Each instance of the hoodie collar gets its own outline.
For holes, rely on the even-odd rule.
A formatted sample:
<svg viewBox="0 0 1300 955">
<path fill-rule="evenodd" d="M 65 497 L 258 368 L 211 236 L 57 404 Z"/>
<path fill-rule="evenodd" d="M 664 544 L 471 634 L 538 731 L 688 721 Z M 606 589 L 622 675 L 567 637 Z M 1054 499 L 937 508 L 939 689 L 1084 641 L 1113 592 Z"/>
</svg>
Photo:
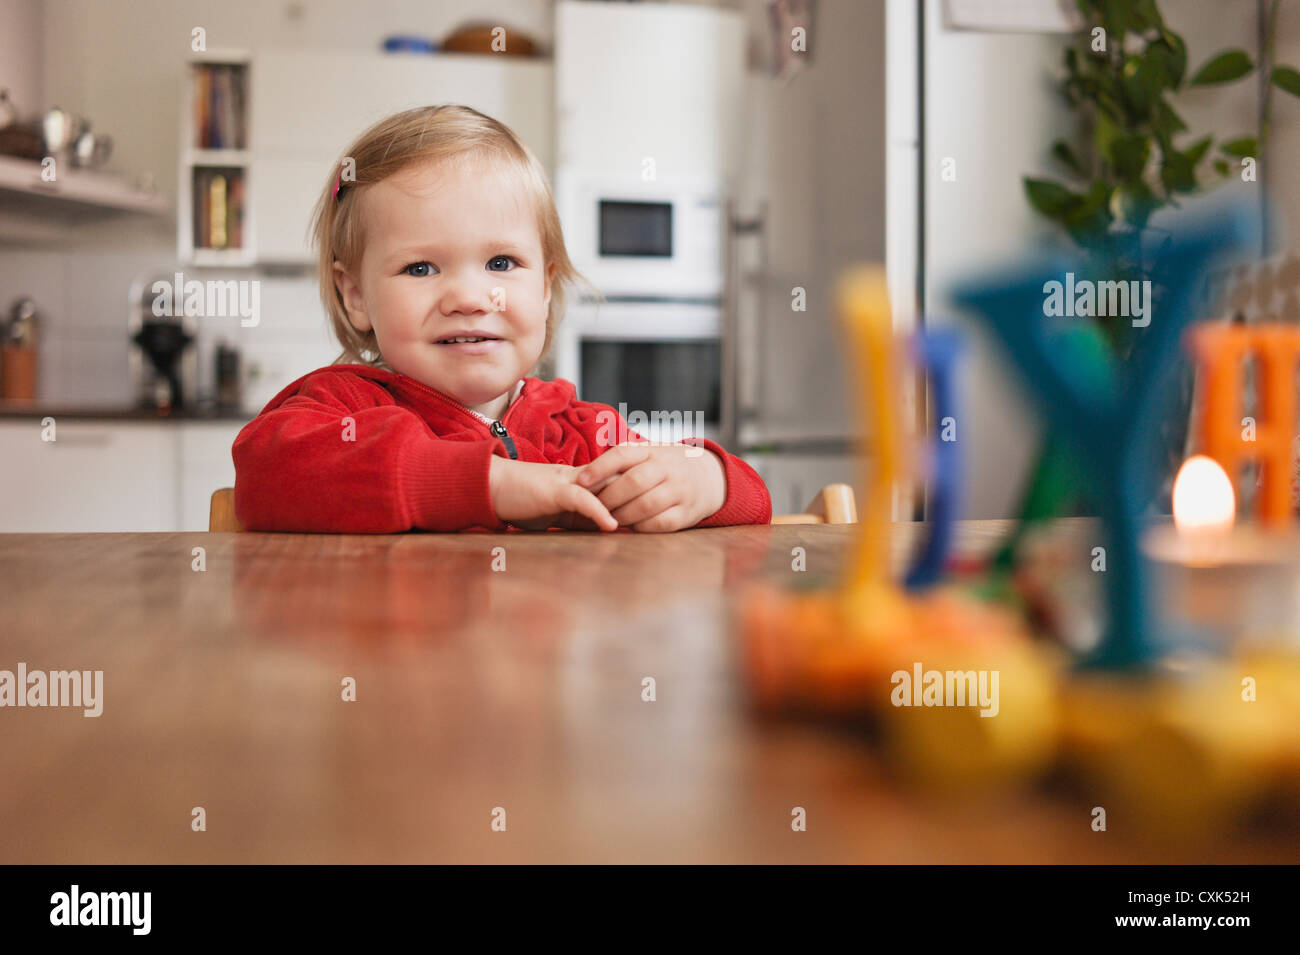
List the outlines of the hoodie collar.
<svg viewBox="0 0 1300 955">
<path fill-rule="evenodd" d="M 505 413 L 518 397 L 523 388 L 525 383 L 525 379 L 520 379 L 514 388 L 506 407 L 502 412 L 502 417 L 504 417 Z M 466 408 L 470 412 L 487 424 L 491 424 L 495 420 L 474 410 Z"/>
<path fill-rule="evenodd" d="M 396 393 L 400 392 L 408 400 L 424 392 L 434 392 L 430 388 L 390 370 L 359 364 L 349 363 L 330 365 L 305 374 L 286 386 L 265 404 L 261 414 L 276 408 L 297 393 L 307 379 L 317 375 L 352 375 L 367 378 Z M 529 399 L 526 413 L 529 419 L 545 419 L 576 400 L 575 387 L 565 379 L 546 380 L 535 378 L 525 378 L 516 384 L 508 410 L 512 408 L 526 389 Z M 443 396 L 444 401 L 483 421 L 482 417 L 447 396 Z"/>
</svg>

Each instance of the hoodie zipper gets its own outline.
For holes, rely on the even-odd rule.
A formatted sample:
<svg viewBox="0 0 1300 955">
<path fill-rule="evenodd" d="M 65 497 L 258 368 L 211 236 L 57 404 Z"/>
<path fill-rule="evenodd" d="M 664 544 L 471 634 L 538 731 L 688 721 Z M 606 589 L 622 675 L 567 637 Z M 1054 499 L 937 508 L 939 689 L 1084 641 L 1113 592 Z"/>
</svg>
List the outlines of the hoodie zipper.
<svg viewBox="0 0 1300 955">
<path fill-rule="evenodd" d="M 466 406 L 431 388 L 407 376 L 402 376 L 417 388 L 463 412 L 466 416 L 472 418 L 478 425 L 487 427 L 491 435 L 503 441 L 511 459 L 518 459 L 517 449 L 511 436 L 503 423 L 510 414 L 524 399 L 525 395 L 521 392 L 517 400 L 512 403 L 500 420 L 493 421 L 488 426 Z"/>
<path fill-rule="evenodd" d="M 517 459 L 518 457 L 515 445 L 507 430 L 499 419 L 492 422 L 489 429 L 492 434 L 499 438 L 505 443 L 508 453 L 512 459 Z"/>
</svg>

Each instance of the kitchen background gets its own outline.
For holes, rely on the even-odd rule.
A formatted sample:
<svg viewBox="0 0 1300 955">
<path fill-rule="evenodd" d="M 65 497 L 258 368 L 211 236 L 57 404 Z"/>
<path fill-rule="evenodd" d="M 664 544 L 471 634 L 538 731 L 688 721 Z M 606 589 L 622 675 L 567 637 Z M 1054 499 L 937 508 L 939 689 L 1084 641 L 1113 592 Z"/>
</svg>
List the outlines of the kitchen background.
<svg viewBox="0 0 1300 955">
<path fill-rule="evenodd" d="M 1068 25 L 1049 0 L 1040 22 L 978 26 L 979 17 L 1026 3 L 854 0 L 631 3 L 572 0 L 449 0 L 391 3 L 116 0 L 0 0 L 0 82 L 22 125 L 49 133 L 41 119 L 54 107 L 87 120 L 106 161 L 90 169 L 61 165 L 58 191 L 39 181 L 37 160 L 0 157 L 0 317 L 24 297 L 36 307 L 34 398 L 0 403 L 0 531 L 205 530 L 209 493 L 234 482 L 228 449 L 240 426 L 288 381 L 337 357 L 308 264 L 307 212 L 348 140 L 374 119 L 406 106 L 457 100 L 494 115 L 517 130 L 551 172 L 571 254 L 605 294 L 605 303 L 573 302 L 552 358 L 538 373 L 575 379 L 584 398 L 634 407 L 705 411 L 706 427 L 753 463 L 771 487 L 776 512 L 798 511 L 828 481 L 860 482 L 852 447 L 860 415 L 849 403 L 832 295 L 835 277 L 849 264 L 886 260 L 899 330 L 916 326 L 919 301 L 934 324 L 954 320 L 944 292 L 951 279 L 1052 237 L 1024 200 L 1021 176 L 1052 173 L 1048 147 L 1071 123 L 1052 87 Z M 1006 516 L 1035 445 L 1037 425 L 1022 409 L 1006 372 L 979 337 L 962 385 L 971 427 L 968 517 Z M 249 328 L 235 314 L 185 320 L 193 334 L 166 417 L 139 406 L 169 399 L 131 338 L 147 318 L 151 282 L 257 278 L 261 317 Z M 1263 2 L 1163 0 L 1166 17 L 1186 38 L 1192 62 L 1228 45 L 1258 50 Z M 1259 113 L 1260 88 L 1252 82 L 1186 94 L 1180 108 L 1192 129 L 1235 127 Z M 1274 136 L 1261 167 L 1291 171 L 1300 159 L 1299 105 L 1282 96 L 1274 105 Z M 236 148 L 203 135 L 196 101 L 224 96 Z M 1269 252 L 1289 247 L 1286 226 L 1300 215 L 1298 191 L 1276 187 Z M 1277 26 L 1277 60 L 1300 61 L 1300 4 L 1284 2 Z M 480 23 L 507 27 L 507 53 L 482 52 Z M 223 239 L 210 211 L 217 177 L 231 213 Z M 808 52 L 790 53 L 787 40 L 791 26 L 807 26 Z M 791 288 L 807 289 L 807 311 L 791 311 Z M 44 416 L 56 418 L 58 441 L 40 440 Z M 957 181 L 941 178 L 943 159 L 957 159 Z M 194 28 L 204 28 L 207 52 L 190 49 Z M 646 156 L 657 165 L 652 183 L 642 177 Z"/>
</svg>

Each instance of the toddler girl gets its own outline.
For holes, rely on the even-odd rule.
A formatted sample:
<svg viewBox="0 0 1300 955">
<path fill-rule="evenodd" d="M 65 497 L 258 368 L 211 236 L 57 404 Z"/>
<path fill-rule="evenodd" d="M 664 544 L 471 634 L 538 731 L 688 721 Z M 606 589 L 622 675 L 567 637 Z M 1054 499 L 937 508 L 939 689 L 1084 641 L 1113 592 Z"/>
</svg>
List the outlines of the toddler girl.
<svg viewBox="0 0 1300 955">
<path fill-rule="evenodd" d="M 659 532 L 695 527 L 770 522 L 769 492 L 753 469 L 714 442 L 695 437 L 673 445 L 649 445 L 607 406 L 578 400 L 572 382 L 526 377 L 547 352 L 563 306 L 564 287 L 579 277 L 565 251 L 561 227 L 544 171 L 530 150 L 505 125 L 464 106 L 414 108 L 380 121 L 354 141 L 316 206 L 313 223 L 323 302 L 343 351 L 334 364 L 299 378 L 274 397 L 234 440 L 236 517 L 249 530 L 365 533 L 562 528 Z"/>
</svg>

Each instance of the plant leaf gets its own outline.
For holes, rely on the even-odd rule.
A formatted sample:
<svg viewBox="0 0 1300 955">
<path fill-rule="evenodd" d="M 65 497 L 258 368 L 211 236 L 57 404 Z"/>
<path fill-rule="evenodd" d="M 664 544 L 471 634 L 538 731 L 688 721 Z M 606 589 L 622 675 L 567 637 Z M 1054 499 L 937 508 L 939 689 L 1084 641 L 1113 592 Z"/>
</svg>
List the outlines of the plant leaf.
<svg viewBox="0 0 1300 955">
<path fill-rule="evenodd" d="M 1295 96 L 1300 96 L 1300 73 L 1291 67 L 1282 66 L 1274 68 L 1271 77 L 1272 84 L 1285 91 Z"/>
<path fill-rule="evenodd" d="M 1218 159 L 1214 161 L 1214 168 L 1218 171 L 1221 176 L 1227 177 L 1230 173 L 1230 169 L 1229 164 L 1224 160 Z"/>
<path fill-rule="evenodd" d="M 1163 21 L 1155 0 L 1136 0 L 1134 7 L 1134 16 L 1144 28 L 1163 28 Z"/>
<path fill-rule="evenodd" d="M 1220 151 L 1228 155 L 1240 158 L 1255 157 L 1258 148 L 1255 137 L 1244 137 L 1220 144 Z"/>
<path fill-rule="evenodd" d="M 1194 166 L 1184 153 L 1175 150 L 1165 154 L 1161 169 L 1161 181 L 1169 192 L 1192 192 L 1196 187 Z"/>
<path fill-rule="evenodd" d="M 1063 224 L 1066 230 L 1077 243 L 1085 247 L 1093 247 L 1103 244 L 1106 240 L 1107 232 L 1112 221 L 1112 217 L 1108 210 L 1110 203 L 1111 189 L 1105 182 L 1099 180 L 1093 184 L 1086 196 L 1082 197 L 1076 206 L 1068 211 L 1064 217 Z"/>
<path fill-rule="evenodd" d="M 1104 26 L 1108 36 L 1108 42 L 1122 43 L 1124 34 L 1132 28 L 1131 19 L 1130 0 L 1101 0 L 1100 4 Z"/>
<path fill-rule="evenodd" d="M 1061 139 L 1053 144 L 1051 152 L 1054 157 L 1078 176 L 1083 178 L 1086 174 L 1081 162 L 1067 143 Z"/>
<path fill-rule="evenodd" d="M 1094 137 L 1094 144 L 1096 153 L 1104 157 L 1109 157 L 1111 142 L 1122 134 L 1108 109 L 1102 108 L 1097 111 L 1095 120 Z"/>
<path fill-rule="evenodd" d="M 1193 166 L 1200 162 L 1207 152 L 1212 141 L 1212 136 L 1206 136 L 1196 142 L 1184 152 Z"/>
<path fill-rule="evenodd" d="M 1034 208 L 1046 217 L 1057 220 L 1063 219 L 1067 212 L 1079 203 L 1081 197 L 1057 183 L 1047 180 L 1024 177 L 1024 183 L 1027 197 Z"/>
<path fill-rule="evenodd" d="M 1096 102 L 1099 114 L 1104 114 L 1107 120 L 1113 127 L 1118 123 L 1124 121 L 1125 111 L 1117 99 L 1111 94 L 1110 90 L 1097 86 L 1095 90 L 1094 98 Z"/>
<path fill-rule="evenodd" d="M 1163 68 L 1168 85 L 1176 89 L 1180 87 L 1185 77 L 1187 62 L 1186 45 L 1179 36 L 1167 30 L 1162 30 L 1160 37 L 1149 46 L 1148 52 Z"/>
<path fill-rule="evenodd" d="M 1150 153 L 1150 143 L 1147 137 L 1140 135 L 1124 135 L 1113 138 L 1107 155 L 1118 177 L 1126 180 L 1139 178 L 1147 163 Z"/>
<path fill-rule="evenodd" d="M 1129 56 L 1123 68 L 1122 75 L 1123 88 L 1125 97 L 1134 108 L 1143 113 L 1150 111 L 1166 85 L 1165 67 L 1161 61 L 1149 54 Z"/>
<path fill-rule="evenodd" d="M 1192 78 L 1191 85 L 1208 85 L 1232 82 L 1248 74 L 1253 68 L 1253 63 L 1245 51 L 1238 49 L 1222 52 L 1203 65 Z"/>
<path fill-rule="evenodd" d="M 1186 125 L 1178 114 L 1166 102 L 1162 97 L 1154 106 L 1152 112 L 1151 127 L 1153 134 L 1161 146 L 1162 150 L 1166 152 L 1172 149 L 1172 136 L 1179 132 L 1186 131 Z"/>
<path fill-rule="evenodd" d="M 1170 128 L 1175 132 L 1180 132 L 1185 131 L 1189 128 L 1178 113 L 1164 101 L 1162 100 L 1160 104 L 1160 111 L 1162 115 L 1167 118 L 1170 123 Z"/>
<path fill-rule="evenodd" d="M 1105 211 L 1110 202 L 1111 188 L 1104 180 L 1098 180 L 1093 182 L 1086 194 L 1078 197 L 1076 203 L 1067 211 L 1064 221 L 1067 228 L 1087 226 L 1099 219 L 1104 220 L 1104 224 L 1109 224 L 1109 217 Z"/>
</svg>

